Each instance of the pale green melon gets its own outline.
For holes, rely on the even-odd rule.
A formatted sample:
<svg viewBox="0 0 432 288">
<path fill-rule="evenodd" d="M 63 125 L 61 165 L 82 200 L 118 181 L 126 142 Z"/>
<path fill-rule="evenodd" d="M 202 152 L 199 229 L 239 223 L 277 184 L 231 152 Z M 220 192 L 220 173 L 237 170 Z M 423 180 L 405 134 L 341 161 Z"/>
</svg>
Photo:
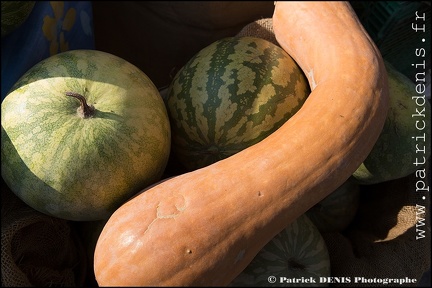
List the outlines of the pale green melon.
<svg viewBox="0 0 432 288">
<path fill-rule="evenodd" d="M 61 218 L 87 221 L 105 219 L 130 197 L 146 187 L 160 180 L 168 160 L 170 149 L 170 126 L 166 109 L 158 90 L 147 76 L 132 64 L 116 56 L 104 52 L 92 50 L 73 50 L 52 56 L 31 68 L 15 85 L 3 101 L 1 107 L 1 166 L 3 178 L 12 191 L 31 207 L 44 213 Z M 95 108 L 94 115 L 89 118 L 82 118 L 78 112 L 80 100 L 66 96 L 67 92 L 79 93 Z"/>
</svg>

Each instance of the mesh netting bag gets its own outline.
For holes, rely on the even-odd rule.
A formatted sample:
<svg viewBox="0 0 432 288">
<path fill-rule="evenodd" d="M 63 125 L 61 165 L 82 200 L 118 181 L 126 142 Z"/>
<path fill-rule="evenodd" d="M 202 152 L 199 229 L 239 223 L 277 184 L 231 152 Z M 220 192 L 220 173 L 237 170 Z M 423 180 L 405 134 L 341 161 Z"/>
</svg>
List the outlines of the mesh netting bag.
<svg viewBox="0 0 432 288">
<path fill-rule="evenodd" d="M 1 202 L 1 279 L 2 287 L 23 287 L 44 286 L 67 287 L 77 287 L 83 283 L 85 276 L 86 258 L 82 243 L 70 222 L 43 214 L 33 209 L 27 205 L 11 192 L 2 181 Z"/>
<path fill-rule="evenodd" d="M 332 283 L 331 286 L 356 287 L 399 286 L 414 286 L 418 287 L 424 274 L 430 267 L 431 252 L 430 215 L 429 211 L 430 203 L 429 197 L 423 197 L 420 193 L 416 193 L 416 187 L 418 179 L 415 173 L 406 177 L 373 185 L 361 185 L 360 204 L 355 218 L 348 228 L 340 232 L 332 232 L 322 233 L 330 255 L 332 277 L 349 278 L 351 283 Z M 271 18 L 264 18 L 246 25 L 236 36 L 248 36 L 262 38 L 279 46 L 274 34 Z M 392 279 L 405 279 L 407 283 L 385 283 Z M 425 188 L 430 186 L 430 164 L 427 174 Z"/>
</svg>

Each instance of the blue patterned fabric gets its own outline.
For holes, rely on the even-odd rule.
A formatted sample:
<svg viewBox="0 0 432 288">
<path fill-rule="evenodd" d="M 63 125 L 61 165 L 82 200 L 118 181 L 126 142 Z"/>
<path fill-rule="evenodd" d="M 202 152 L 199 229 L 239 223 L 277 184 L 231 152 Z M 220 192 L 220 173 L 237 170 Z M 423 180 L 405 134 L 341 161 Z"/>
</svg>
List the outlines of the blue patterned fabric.
<svg viewBox="0 0 432 288">
<path fill-rule="evenodd" d="M 69 50 L 82 49 L 95 49 L 94 38 L 92 5 L 92 1 L 38 1 L 27 19 L 19 28 L 2 38 L 1 49 L 1 101 L 5 98 L 11 88 L 24 73 L 37 63 L 55 54 Z"/>
</svg>

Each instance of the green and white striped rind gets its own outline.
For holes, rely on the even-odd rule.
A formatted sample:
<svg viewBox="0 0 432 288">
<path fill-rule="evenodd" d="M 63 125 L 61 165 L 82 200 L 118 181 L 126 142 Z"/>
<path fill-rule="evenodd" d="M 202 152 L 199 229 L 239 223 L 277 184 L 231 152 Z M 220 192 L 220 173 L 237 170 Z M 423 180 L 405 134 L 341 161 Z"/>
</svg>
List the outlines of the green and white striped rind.
<svg viewBox="0 0 432 288">
<path fill-rule="evenodd" d="M 104 52 L 92 50 L 73 50 L 55 55 L 38 63 L 25 74 L 14 86 L 1 104 L 1 170 L 3 178 L 12 191 L 31 207 L 47 214 L 64 219 L 89 221 L 107 218 L 117 208 L 135 193 L 160 179 L 168 160 L 171 140 L 169 121 L 165 105 L 157 89 L 148 77 L 136 67 L 120 58 Z M 79 93 L 87 99 L 88 103 L 94 105 L 96 112 L 93 118 L 83 119 L 77 115 L 78 100 L 64 95 L 68 91 Z"/>
<path fill-rule="evenodd" d="M 304 213 L 277 235 L 267 244 L 262 248 L 245 270 L 232 281 L 229 286 L 257 287 L 261 286 L 284 287 L 325 287 L 329 284 L 319 282 L 319 277 L 329 277 L 331 272 L 330 259 L 326 244 L 323 238 L 318 230 Z M 312 277 L 316 283 L 289 283 L 280 281 L 281 277 L 289 279 L 308 279 Z M 269 283 L 269 276 L 275 276 L 276 283 Z"/>
<path fill-rule="evenodd" d="M 13 31 L 23 24 L 30 14 L 35 4 L 35 1 L 1 1 L 1 37 L 5 36 Z"/>
<path fill-rule="evenodd" d="M 172 127 L 172 148 L 178 159 L 187 169 L 192 170 L 203 167 L 230 156 L 262 140 L 276 130 L 298 111 L 310 93 L 310 89 L 306 78 L 302 71 L 292 58 L 281 48 L 263 39 L 252 37 L 229 37 L 215 42 L 198 52 L 176 75 L 171 83 L 166 101 Z"/>
</svg>

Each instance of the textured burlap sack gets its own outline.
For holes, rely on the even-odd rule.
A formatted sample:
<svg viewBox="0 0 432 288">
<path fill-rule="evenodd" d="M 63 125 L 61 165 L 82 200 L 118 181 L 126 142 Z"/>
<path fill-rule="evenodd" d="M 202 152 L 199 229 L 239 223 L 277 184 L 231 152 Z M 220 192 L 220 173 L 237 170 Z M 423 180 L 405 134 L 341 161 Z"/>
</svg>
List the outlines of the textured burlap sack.
<svg viewBox="0 0 432 288">
<path fill-rule="evenodd" d="M 342 232 L 322 233 L 328 247 L 331 261 L 332 277 L 348 277 L 352 283 L 331 283 L 332 286 L 374 287 L 381 286 L 418 286 L 422 284 L 427 287 L 428 283 L 421 279 L 425 272 L 430 268 L 431 260 L 430 199 L 428 195 L 423 199 L 424 193 L 416 192 L 416 186 L 422 187 L 417 181 L 426 181 L 426 187 L 430 186 L 430 168 L 426 179 L 418 178 L 415 174 L 399 179 L 374 185 L 361 186 L 361 203 L 357 214 L 350 227 Z M 251 36 L 265 39 L 279 46 L 274 34 L 271 18 L 256 21 L 246 25 L 236 36 Z M 388 279 L 401 279 L 410 278 L 411 283 L 401 285 L 384 283 Z"/>
<path fill-rule="evenodd" d="M 2 287 L 25 287 L 42 286 L 77 287 L 81 285 L 85 278 L 86 256 L 81 242 L 72 226 L 67 221 L 45 215 L 33 209 L 24 203 L 9 190 L 2 180 L 1 198 L 2 202 L 1 211 L 1 281 Z"/>
<path fill-rule="evenodd" d="M 430 204 L 429 197 L 424 200 L 415 192 L 417 179 L 414 174 L 410 176 L 388 182 L 362 187 L 360 207 L 355 219 L 349 228 L 342 233 L 324 233 L 323 235 L 328 247 L 332 265 L 332 276 L 362 277 L 370 279 L 377 278 L 383 279 L 388 278 L 404 278 L 415 279 L 417 283 L 405 284 L 403 286 L 418 286 L 424 272 L 430 269 L 431 249 L 430 217 L 429 210 Z M 367 286 L 390 286 L 383 284 L 362 283 L 352 283 L 351 285 L 358 287 Z M 347 286 L 345 283 L 338 286 Z M 425 219 L 420 221 L 420 217 Z"/>
</svg>

